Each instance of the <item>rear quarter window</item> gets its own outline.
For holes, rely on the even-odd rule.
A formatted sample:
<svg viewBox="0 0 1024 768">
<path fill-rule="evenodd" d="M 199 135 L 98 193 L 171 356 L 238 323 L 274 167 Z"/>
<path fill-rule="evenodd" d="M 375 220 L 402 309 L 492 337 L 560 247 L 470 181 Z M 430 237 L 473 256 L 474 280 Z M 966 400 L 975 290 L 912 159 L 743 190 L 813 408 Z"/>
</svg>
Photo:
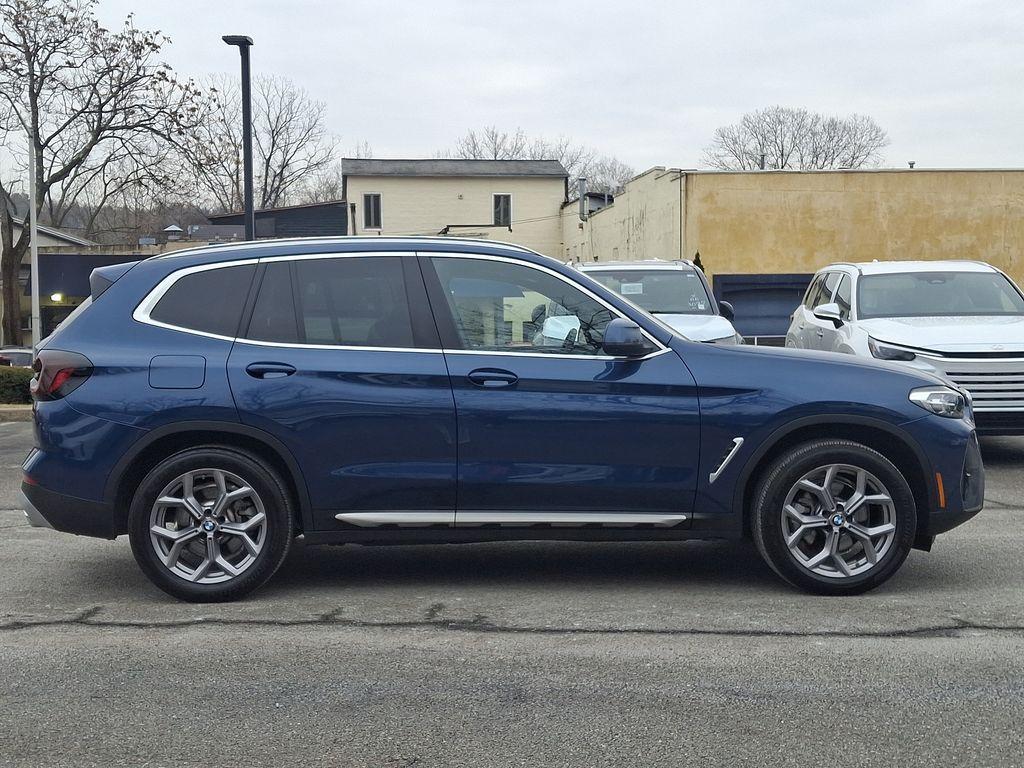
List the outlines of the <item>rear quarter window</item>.
<svg viewBox="0 0 1024 768">
<path fill-rule="evenodd" d="M 177 280 L 164 294 L 150 313 L 150 320 L 180 328 L 234 338 L 236 336 L 245 302 L 256 266 L 249 264 L 209 269 L 185 275 Z"/>
</svg>

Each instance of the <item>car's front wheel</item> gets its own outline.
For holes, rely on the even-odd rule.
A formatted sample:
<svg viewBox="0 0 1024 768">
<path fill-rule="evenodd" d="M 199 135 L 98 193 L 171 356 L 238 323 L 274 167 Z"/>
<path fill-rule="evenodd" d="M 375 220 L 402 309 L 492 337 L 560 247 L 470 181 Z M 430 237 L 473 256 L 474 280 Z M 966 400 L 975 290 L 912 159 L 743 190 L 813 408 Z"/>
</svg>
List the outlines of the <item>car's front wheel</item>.
<svg viewBox="0 0 1024 768">
<path fill-rule="evenodd" d="M 134 496 L 129 519 L 129 532 L 134 556 L 145 574 L 161 589 L 179 599 L 196 602 L 217 602 L 237 599 L 263 584 L 272 576 L 287 555 L 293 532 L 293 513 L 290 497 L 277 474 L 247 453 L 220 447 L 201 447 L 174 454 L 158 464 L 145 477 Z"/>
<path fill-rule="evenodd" d="M 790 448 L 773 463 L 763 475 L 754 496 L 751 521 L 752 536 L 762 556 L 777 573 L 792 584 L 814 593 L 835 595 L 858 594 L 874 588 L 892 576 L 905 560 L 912 546 L 916 530 L 916 506 L 909 483 L 897 467 L 877 451 L 855 442 L 844 440 L 818 440 Z"/>
</svg>

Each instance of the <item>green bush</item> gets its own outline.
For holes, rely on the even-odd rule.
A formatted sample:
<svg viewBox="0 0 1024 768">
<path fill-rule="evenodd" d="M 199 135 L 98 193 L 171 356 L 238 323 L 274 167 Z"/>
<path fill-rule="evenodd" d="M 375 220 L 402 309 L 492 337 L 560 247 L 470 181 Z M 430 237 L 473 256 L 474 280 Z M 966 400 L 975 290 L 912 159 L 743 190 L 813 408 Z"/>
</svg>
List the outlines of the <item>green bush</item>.
<svg viewBox="0 0 1024 768">
<path fill-rule="evenodd" d="M 0 403 L 7 404 L 27 404 L 32 402 L 29 390 L 29 383 L 33 374 L 32 370 L 27 368 L 0 366 Z"/>
</svg>

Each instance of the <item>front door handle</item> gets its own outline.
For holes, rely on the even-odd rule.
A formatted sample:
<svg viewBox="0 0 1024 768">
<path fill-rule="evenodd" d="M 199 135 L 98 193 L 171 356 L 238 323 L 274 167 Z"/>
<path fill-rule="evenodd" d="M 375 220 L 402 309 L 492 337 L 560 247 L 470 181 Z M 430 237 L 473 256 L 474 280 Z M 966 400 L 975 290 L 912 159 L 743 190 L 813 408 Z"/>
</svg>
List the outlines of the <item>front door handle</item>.
<svg viewBox="0 0 1024 768">
<path fill-rule="evenodd" d="M 515 384 L 518 380 L 518 376 L 511 372 L 506 370 L 496 369 L 478 369 L 469 373 L 467 377 L 473 384 L 485 388 L 498 388 L 509 387 Z"/>
<path fill-rule="evenodd" d="M 816 335 L 819 337 L 823 337 L 823 330 L 821 329 L 817 329 L 816 331 Z"/>
<path fill-rule="evenodd" d="M 248 375 L 254 378 L 261 379 L 268 379 L 281 378 L 292 375 L 296 372 L 296 368 L 290 364 L 273 362 L 256 362 L 248 365 L 245 370 Z"/>
</svg>

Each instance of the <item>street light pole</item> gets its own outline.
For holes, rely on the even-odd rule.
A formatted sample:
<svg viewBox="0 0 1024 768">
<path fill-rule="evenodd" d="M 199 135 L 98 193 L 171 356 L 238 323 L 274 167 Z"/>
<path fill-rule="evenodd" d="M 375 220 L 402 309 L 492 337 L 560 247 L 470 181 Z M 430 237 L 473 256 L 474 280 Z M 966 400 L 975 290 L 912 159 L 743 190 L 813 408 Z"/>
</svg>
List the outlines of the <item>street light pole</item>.
<svg viewBox="0 0 1024 768">
<path fill-rule="evenodd" d="M 33 350 L 37 347 L 41 339 L 40 278 L 38 255 L 36 181 L 36 154 L 34 141 L 30 135 L 29 142 L 29 236 L 30 262 L 31 302 L 31 334 Z"/>
<path fill-rule="evenodd" d="M 237 35 L 226 35 L 221 38 L 226 44 L 239 47 L 241 62 L 241 82 L 243 141 L 243 184 L 244 212 L 243 217 L 246 241 L 255 239 L 255 220 L 253 196 L 252 128 L 251 99 L 250 48 L 253 44 L 252 37 Z"/>
</svg>

